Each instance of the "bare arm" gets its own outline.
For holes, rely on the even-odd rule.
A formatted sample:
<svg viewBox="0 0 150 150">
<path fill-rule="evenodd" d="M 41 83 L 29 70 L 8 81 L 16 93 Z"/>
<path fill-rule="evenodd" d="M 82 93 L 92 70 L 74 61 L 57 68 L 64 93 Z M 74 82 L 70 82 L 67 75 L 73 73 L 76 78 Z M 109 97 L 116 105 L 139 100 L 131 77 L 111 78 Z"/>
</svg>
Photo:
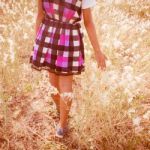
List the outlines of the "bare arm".
<svg viewBox="0 0 150 150">
<path fill-rule="evenodd" d="M 83 14 L 84 24 L 88 34 L 90 40 L 93 47 L 95 51 L 96 53 L 96 51 L 100 51 L 100 47 L 97 37 L 95 26 L 93 22 L 93 20 L 90 8 L 86 9 L 83 9 Z"/>
<path fill-rule="evenodd" d="M 42 6 L 42 0 L 38 0 L 38 10 L 36 18 L 35 32 L 35 37 L 37 34 L 37 32 L 40 25 L 44 17 L 44 12 Z"/>
<path fill-rule="evenodd" d="M 103 70 L 106 66 L 105 59 L 107 59 L 107 57 L 102 53 L 99 42 L 98 40 L 96 31 L 95 26 L 93 22 L 93 20 L 91 10 L 90 8 L 86 8 L 88 9 L 83 9 L 83 14 L 84 24 L 88 34 L 90 40 L 94 50 L 96 58 L 98 64 L 98 68 L 100 65 Z"/>
</svg>

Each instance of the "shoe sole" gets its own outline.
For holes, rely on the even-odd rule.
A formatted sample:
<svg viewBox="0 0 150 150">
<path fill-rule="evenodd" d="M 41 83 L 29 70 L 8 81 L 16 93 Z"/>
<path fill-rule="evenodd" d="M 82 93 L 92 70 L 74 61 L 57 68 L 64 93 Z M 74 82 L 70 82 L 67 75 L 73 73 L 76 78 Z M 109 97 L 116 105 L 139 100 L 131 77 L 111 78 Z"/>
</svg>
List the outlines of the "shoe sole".
<svg viewBox="0 0 150 150">
<path fill-rule="evenodd" d="M 61 138 L 62 139 L 64 137 L 60 135 L 59 136 L 56 132 L 55 137 Z"/>
</svg>

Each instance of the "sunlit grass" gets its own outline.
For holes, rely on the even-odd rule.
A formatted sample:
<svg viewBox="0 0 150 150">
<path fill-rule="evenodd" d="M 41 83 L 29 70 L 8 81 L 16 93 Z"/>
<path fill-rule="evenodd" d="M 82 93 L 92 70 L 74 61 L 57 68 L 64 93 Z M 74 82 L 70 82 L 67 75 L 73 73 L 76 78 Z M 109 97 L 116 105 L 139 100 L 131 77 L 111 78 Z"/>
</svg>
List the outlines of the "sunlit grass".
<svg viewBox="0 0 150 150">
<path fill-rule="evenodd" d="M 150 85 L 150 37 L 150 1 L 140 1 L 134 0 L 130 1 L 120 0 L 116 1 L 110 0 L 105 1 L 98 1 L 98 5 L 93 10 L 93 16 L 102 50 L 108 58 L 107 67 L 105 73 L 98 70 L 96 62 L 94 58 L 94 54 L 84 28 L 85 38 L 86 72 L 79 76 L 75 76 L 75 81 L 74 90 L 76 94 L 76 100 L 74 103 L 74 108 L 71 112 L 72 117 L 71 124 L 74 128 L 68 145 L 69 149 L 75 147 L 79 149 L 104 149 L 108 150 L 137 149 L 141 150 L 150 148 Z M 36 1 L 19 0 L 17 2 L 13 0 L 7 1 L 2 0 L 0 3 L 0 13 L 2 16 L 0 20 L 0 70 L 0 131 L 3 131 L 1 136 L 3 149 L 8 147 L 20 149 L 30 148 L 34 147 L 32 142 L 33 136 L 30 135 L 35 131 L 30 130 L 29 121 L 34 122 L 33 118 L 36 111 L 47 112 L 48 107 L 43 104 L 44 100 L 48 100 L 51 94 L 54 90 L 49 84 L 48 76 L 44 73 L 40 73 L 32 70 L 29 64 L 29 58 L 32 50 L 33 42 L 35 17 L 36 13 Z M 40 149 L 67 149 L 66 145 L 60 145 L 51 140 L 50 144 L 44 137 L 45 133 L 39 126 L 38 128 L 36 148 Z M 32 101 L 32 98 L 38 100 L 40 105 L 34 106 L 36 110 L 29 109 L 31 112 L 19 122 L 15 122 L 14 120 L 27 109 L 28 103 Z M 50 127 L 46 118 L 42 123 L 48 133 Z M 16 102 L 16 106 L 14 110 L 10 107 L 10 103 Z M 45 144 L 41 142 L 37 143 L 41 140 L 45 140 Z M 20 125 L 23 120 L 24 126 Z M 22 136 L 24 140 L 19 140 Z M 19 107 L 24 108 L 23 111 Z M 10 116 L 10 110 L 12 113 Z"/>
</svg>

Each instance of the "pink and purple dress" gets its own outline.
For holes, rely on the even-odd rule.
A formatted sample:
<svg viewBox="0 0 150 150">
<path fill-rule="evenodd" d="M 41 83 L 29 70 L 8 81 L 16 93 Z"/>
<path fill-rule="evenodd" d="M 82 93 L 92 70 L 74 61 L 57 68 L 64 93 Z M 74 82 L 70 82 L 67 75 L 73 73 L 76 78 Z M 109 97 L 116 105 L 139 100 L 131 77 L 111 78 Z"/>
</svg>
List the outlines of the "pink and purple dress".
<svg viewBox="0 0 150 150">
<path fill-rule="evenodd" d="M 43 69 L 45 69 L 56 74 L 61 75 L 70 75 L 81 74 L 81 72 L 85 71 L 84 60 L 84 53 L 83 34 L 81 28 L 80 22 L 82 13 L 82 0 L 42 0 L 42 6 L 45 13 L 45 17 L 42 22 L 38 30 L 37 34 L 30 59 L 31 67 L 39 71 Z"/>
</svg>

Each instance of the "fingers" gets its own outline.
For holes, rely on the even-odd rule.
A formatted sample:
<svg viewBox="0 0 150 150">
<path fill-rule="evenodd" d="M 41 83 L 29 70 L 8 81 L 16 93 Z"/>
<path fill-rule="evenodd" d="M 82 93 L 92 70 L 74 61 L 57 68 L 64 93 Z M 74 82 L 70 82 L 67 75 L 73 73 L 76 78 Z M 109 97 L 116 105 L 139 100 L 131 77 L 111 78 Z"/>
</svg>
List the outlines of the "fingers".
<svg viewBox="0 0 150 150">
<path fill-rule="evenodd" d="M 108 59 L 107 58 L 106 56 L 105 59 L 99 62 L 99 67 L 101 67 L 101 70 L 104 71 L 106 70 L 106 61 L 104 61 Z"/>
<path fill-rule="evenodd" d="M 108 59 L 105 55 L 101 55 L 99 59 L 99 57 L 96 57 L 97 61 L 98 68 L 99 68 L 103 71 L 107 70 L 106 69 L 106 60 L 108 60 Z"/>
<path fill-rule="evenodd" d="M 103 71 L 106 69 L 106 65 L 104 64 L 98 64 L 98 68 L 102 70 Z"/>
<path fill-rule="evenodd" d="M 105 56 L 107 55 L 104 55 L 105 60 L 107 60 L 109 59 Z"/>
<path fill-rule="evenodd" d="M 105 71 L 106 67 L 104 63 L 101 67 L 101 70 L 104 71 Z"/>
</svg>

